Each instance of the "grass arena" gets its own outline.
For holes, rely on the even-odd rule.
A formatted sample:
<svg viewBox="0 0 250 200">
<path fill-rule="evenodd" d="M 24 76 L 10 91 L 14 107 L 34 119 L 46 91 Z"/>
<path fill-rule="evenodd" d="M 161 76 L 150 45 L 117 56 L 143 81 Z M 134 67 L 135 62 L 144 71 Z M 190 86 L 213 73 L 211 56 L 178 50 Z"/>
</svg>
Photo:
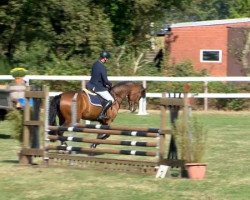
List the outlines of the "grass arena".
<svg viewBox="0 0 250 200">
<path fill-rule="evenodd" d="M 249 199 L 250 195 L 248 191 L 250 186 L 249 163 L 250 141 L 249 143 L 250 116 L 250 112 L 224 112 L 220 111 L 208 112 L 203 112 L 193 111 L 193 115 L 197 116 L 209 130 L 207 148 L 204 160 L 208 165 L 206 176 L 204 180 L 198 182 L 187 179 L 174 178 L 174 173 L 178 177 L 179 172 L 176 168 L 172 168 L 166 178 L 162 179 L 156 179 L 153 175 L 149 176 L 144 173 L 132 173 L 112 168 L 108 171 L 101 167 L 96 168 L 92 163 L 89 168 L 84 168 L 85 164 L 81 163 L 83 169 L 76 166 L 80 165 L 74 159 L 69 162 L 61 158 L 56 158 L 56 162 L 62 167 L 47 167 L 40 165 L 43 160 L 39 157 L 33 157 L 33 165 L 26 167 L 18 164 L 18 154 L 21 148 L 21 144 L 17 141 L 6 137 L 11 130 L 11 125 L 8 121 L 0 122 L 0 142 L 2 149 L 0 153 L 0 191 L 1 199 L 125 199 L 216 199 Z M 160 111 L 155 111 L 145 116 L 140 116 L 122 111 L 118 115 L 112 126 L 117 126 L 140 127 L 144 128 L 153 127 L 161 127 L 161 120 Z M 129 155 L 120 155 L 111 153 L 95 156 L 100 158 L 104 157 L 111 160 L 116 159 L 125 160 Z M 94 134 L 80 133 L 81 136 L 72 135 L 72 132 L 66 132 L 65 137 L 70 137 L 73 141 L 72 137 L 83 138 L 92 142 Z M 131 156 L 142 163 L 145 162 L 157 162 L 159 158 L 154 155 L 145 160 L 145 156 Z M 152 138 L 147 138 L 145 142 L 149 143 L 148 152 L 155 151 L 158 142 L 151 142 Z M 110 139 L 114 141 L 123 141 L 122 135 L 112 135 Z M 125 146 L 114 145 L 118 152 Z M 76 143 L 82 144 L 81 148 L 87 148 L 90 144 Z M 135 137 L 131 136 L 127 136 L 130 140 L 135 141 Z M 72 141 L 67 141 L 68 146 L 71 146 Z M 126 146 L 126 147 L 134 149 L 134 146 Z M 67 165 L 75 166 L 76 170 Z M 61 156 L 68 156 L 66 153 Z M 123 165 L 116 163 L 116 166 Z M 105 144 L 108 148 L 110 144 Z"/>
</svg>

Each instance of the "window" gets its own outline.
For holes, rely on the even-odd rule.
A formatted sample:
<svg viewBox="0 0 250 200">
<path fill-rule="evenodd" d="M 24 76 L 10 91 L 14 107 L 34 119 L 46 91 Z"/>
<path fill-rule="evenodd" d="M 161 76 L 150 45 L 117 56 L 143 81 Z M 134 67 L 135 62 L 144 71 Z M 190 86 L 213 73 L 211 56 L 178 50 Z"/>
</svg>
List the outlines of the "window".
<svg viewBox="0 0 250 200">
<path fill-rule="evenodd" d="M 222 60 L 222 51 L 220 50 L 200 50 L 200 62 L 207 62 L 220 63 Z"/>
</svg>

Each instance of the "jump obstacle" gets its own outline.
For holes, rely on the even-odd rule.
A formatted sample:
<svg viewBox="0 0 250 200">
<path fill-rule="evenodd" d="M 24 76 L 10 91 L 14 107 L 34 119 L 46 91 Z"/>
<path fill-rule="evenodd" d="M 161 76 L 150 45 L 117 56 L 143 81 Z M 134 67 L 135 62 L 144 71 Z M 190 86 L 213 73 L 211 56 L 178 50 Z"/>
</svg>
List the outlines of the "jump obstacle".
<svg viewBox="0 0 250 200">
<path fill-rule="evenodd" d="M 42 91 L 33 91 L 28 86 L 25 92 L 26 104 L 24 110 L 23 133 L 23 140 L 22 147 L 19 154 L 19 163 L 25 165 L 32 164 L 34 156 L 43 158 L 43 164 L 47 166 L 55 165 L 58 166 L 68 166 L 80 168 L 89 168 L 104 169 L 116 171 L 137 172 L 149 174 L 156 174 L 157 168 L 161 165 L 165 165 L 182 168 L 184 164 L 183 160 L 178 160 L 177 157 L 173 159 L 168 159 L 166 149 L 171 140 L 166 137 L 167 136 L 171 137 L 171 129 L 167 129 L 167 111 L 170 106 L 174 106 L 183 107 L 184 113 L 188 108 L 187 93 L 184 93 L 184 98 L 166 98 L 166 94 L 163 94 L 163 97 L 160 102 L 161 112 L 161 123 L 160 128 L 134 128 L 126 126 L 121 126 L 90 124 L 76 124 L 76 117 L 72 117 L 72 126 L 70 127 L 49 126 L 48 122 L 49 110 L 49 89 L 44 86 Z M 31 119 L 31 109 L 28 101 L 30 98 L 39 99 L 42 103 L 44 111 L 44 121 Z M 101 134 L 118 135 L 121 137 L 133 137 L 140 138 L 140 140 L 120 140 L 106 139 L 106 140 L 75 136 L 75 133 L 83 134 Z M 64 142 L 68 141 L 72 143 L 85 144 L 92 143 L 113 146 L 119 146 L 119 148 L 93 148 L 78 146 L 66 146 L 60 145 L 56 146 L 50 142 L 53 141 L 60 141 Z M 39 127 L 44 130 L 42 147 L 32 148 L 31 140 L 33 136 L 32 127 Z M 136 160 L 103 157 L 110 154 L 123 155 L 129 156 L 152 157 L 156 159 L 154 161 Z M 74 134 L 67 136 L 61 136 L 47 135 L 50 130 L 66 131 Z M 150 148 L 150 150 L 140 150 L 123 149 L 129 146 L 134 148 L 137 147 Z M 87 156 L 92 153 L 98 154 L 103 153 L 102 157 L 93 156 Z M 141 138 L 146 138 L 151 141 L 141 141 Z M 74 112 L 75 106 L 72 107 L 72 112 Z"/>
</svg>

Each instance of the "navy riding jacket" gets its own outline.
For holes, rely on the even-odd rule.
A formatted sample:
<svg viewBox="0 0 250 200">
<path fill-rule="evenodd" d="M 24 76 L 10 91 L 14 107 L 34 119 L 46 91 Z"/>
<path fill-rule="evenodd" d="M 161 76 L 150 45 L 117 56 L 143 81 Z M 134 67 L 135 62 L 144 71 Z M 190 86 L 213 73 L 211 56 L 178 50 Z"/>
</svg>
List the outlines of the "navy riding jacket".
<svg viewBox="0 0 250 200">
<path fill-rule="evenodd" d="M 86 84 L 87 88 L 93 90 L 95 92 L 103 91 L 107 90 L 109 89 L 107 88 L 112 86 L 112 83 L 108 80 L 107 76 L 107 72 L 106 68 L 102 62 L 98 60 L 93 64 L 91 74 L 91 78 L 89 82 Z"/>
</svg>

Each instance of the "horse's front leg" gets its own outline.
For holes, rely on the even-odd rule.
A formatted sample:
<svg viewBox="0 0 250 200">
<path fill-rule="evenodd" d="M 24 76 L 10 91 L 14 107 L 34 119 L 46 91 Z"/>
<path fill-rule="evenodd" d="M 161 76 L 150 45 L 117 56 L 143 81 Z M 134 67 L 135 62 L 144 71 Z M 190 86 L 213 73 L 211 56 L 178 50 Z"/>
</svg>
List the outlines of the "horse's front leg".
<svg viewBox="0 0 250 200">
<path fill-rule="evenodd" d="M 107 139 L 110 135 L 106 134 L 98 134 L 97 137 L 97 139 L 102 139 L 103 140 Z M 96 148 L 98 144 L 93 144 L 95 143 L 91 144 L 90 148 Z"/>
<path fill-rule="evenodd" d="M 51 130 L 53 131 L 49 131 L 48 134 L 51 135 L 63 136 L 64 131 L 58 130 Z M 67 145 L 65 141 L 61 141 L 60 139 L 61 145 Z M 51 142 L 55 142 L 58 140 L 51 140 Z"/>
<path fill-rule="evenodd" d="M 100 139 L 104 140 L 108 138 L 110 135 L 106 134 L 98 134 L 96 139 Z M 105 122 L 101 123 L 101 125 L 109 125 L 112 123 L 110 122 L 112 121 L 108 120 Z M 90 148 L 96 148 L 98 144 L 93 143 L 93 144 L 90 145 Z"/>
</svg>

